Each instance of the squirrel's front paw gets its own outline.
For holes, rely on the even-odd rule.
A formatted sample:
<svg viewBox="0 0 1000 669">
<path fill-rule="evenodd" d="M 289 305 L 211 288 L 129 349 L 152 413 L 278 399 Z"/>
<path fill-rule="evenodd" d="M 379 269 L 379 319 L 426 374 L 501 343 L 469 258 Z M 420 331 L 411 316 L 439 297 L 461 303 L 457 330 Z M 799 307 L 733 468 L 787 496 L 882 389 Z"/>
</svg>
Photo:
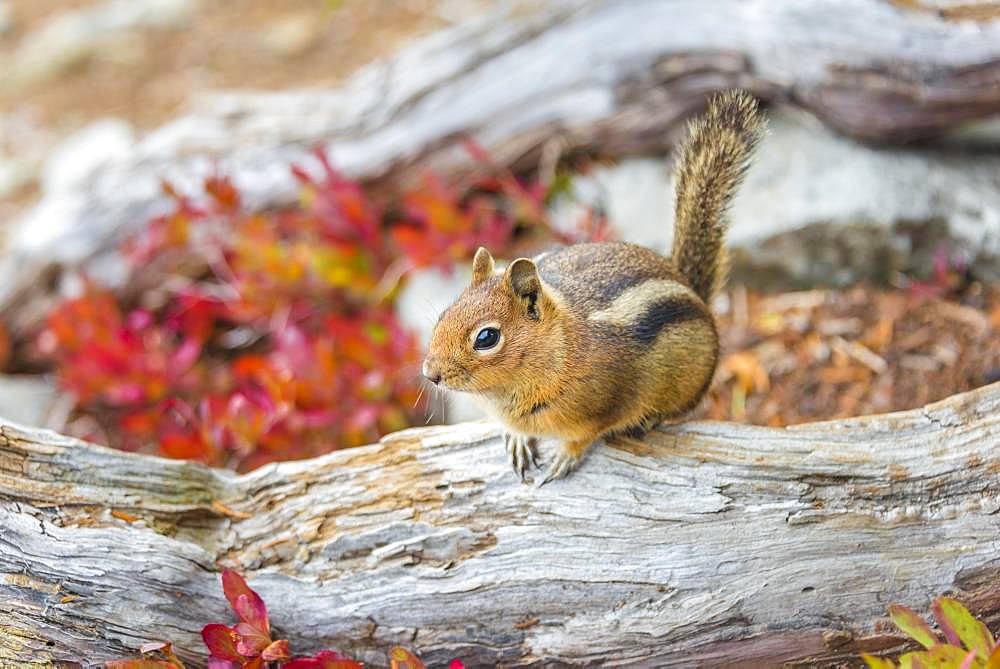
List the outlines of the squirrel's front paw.
<svg viewBox="0 0 1000 669">
<path fill-rule="evenodd" d="M 551 481 L 565 477 L 577 469 L 591 443 L 589 439 L 579 441 L 569 441 L 562 444 L 555 456 L 547 471 L 546 476 L 538 486 L 542 486 Z"/>
<path fill-rule="evenodd" d="M 510 458 L 511 464 L 515 472 L 523 481 L 527 470 L 531 466 L 538 467 L 536 448 L 537 441 L 533 438 L 518 434 L 508 433 L 504 433 L 504 440 L 507 452 Z"/>
<path fill-rule="evenodd" d="M 565 477 L 576 469 L 579 465 L 581 461 L 581 457 L 560 450 L 554 458 L 547 471 L 545 478 L 539 483 L 539 487 L 546 484 L 551 481 Z"/>
</svg>

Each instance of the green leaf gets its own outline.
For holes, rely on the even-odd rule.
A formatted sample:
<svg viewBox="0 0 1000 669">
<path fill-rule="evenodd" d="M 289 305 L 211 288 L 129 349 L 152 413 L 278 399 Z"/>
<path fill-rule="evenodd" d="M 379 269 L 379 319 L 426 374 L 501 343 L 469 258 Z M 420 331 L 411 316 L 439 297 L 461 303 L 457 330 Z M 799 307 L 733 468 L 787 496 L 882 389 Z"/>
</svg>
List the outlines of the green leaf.
<svg viewBox="0 0 1000 669">
<path fill-rule="evenodd" d="M 862 658 L 870 669 L 896 669 L 896 665 L 890 659 L 868 655 L 869 654 L 862 654 Z"/>
<path fill-rule="evenodd" d="M 957 600 L 947 597 L 940 597 L 932 604 L 932 611 L 940 627 L 950 642 L 956 646 L 963 645 L 968 650 L 976 650 L 984 660 L 989 656 L 994 644 L 993 636 L 983 623 L 979 621 Z"/>
<path fill-rule="evenodd" d="M 970 653 L 956 646 L 945 644 L 938 644 L 929 650 L 910 652 L 900 658 L 900 669 L 982 669 L 982 662 L 978 661 L 974 653 Z M 964 664 L 967 660 L 971 664 Z M 972 655 L 971 660 L 968 655 Z"/>
<path fill-rule="evenodd" d="M 924 664 L 927 669 L 968 669 L 964 664 L 966 658 L 969 653 L 960 647 L 948 644 L 940 644 L 926 652 L 927 660 Z M 976 655 L 973 652 L 973 661 Z"/>
<path fill-rule="evenodd" d="M 981 662 L 976 663 L 977 657 L 977 651 L 972 650 L 967 653 L 960 666 L 959 669 L 973 669 L 974 666 L 983 666 Z"/>
<path fill-rule="evenodd" d="M 928 649 L 939 642 L 923 618 L 907 607 L 902 605 L 894 604 L 889 607 L 889 613 L 892 620 L 901 631 Z"/>
</svg>

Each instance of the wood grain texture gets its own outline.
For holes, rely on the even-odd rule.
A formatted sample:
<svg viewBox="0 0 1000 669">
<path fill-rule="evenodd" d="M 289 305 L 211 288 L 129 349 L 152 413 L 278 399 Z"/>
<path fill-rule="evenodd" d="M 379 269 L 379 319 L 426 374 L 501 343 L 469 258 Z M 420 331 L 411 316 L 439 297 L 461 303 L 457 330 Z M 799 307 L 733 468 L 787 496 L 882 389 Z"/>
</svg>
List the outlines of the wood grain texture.
<svg viewBox="0 0 1000 669">
<path fill-rule="evenodd" d="M 7 256 L 0 261 L 0 307 L 20 330 L 36 323 L 50 289 L 44 280 L 65 267 L 86 266 L 90 272 L 110 274 L 107 253 L 120 238 L 168 206 L 159 190 L 161 179 L 169 179 L 183 191 L 195 191 L 202 177 L 216 169 L 233 176 L 251 207 L 266 207 L 293 201 L 298 190 L 287 165 L 299 161 L 315 169 L 308 152 L 318 144 L 326 147 L 334 163 L 349 174 L 368 180 L 405 179 L 432 166 L 449 172 L 468 168 L 471 162 L 458 141 L 472 135 L 502 164 L 528 168 L 575 149 L 621 156 L 662 151 L 673 145 L 681 122 L 703 106 L 706 93 L 736 86 L 747 87 L 763 98 L 804 108 L 831 126 L 863 139 L 894 142 L 940 135 L 966 121 L 1000 113 L 1000 21 L 954 21 L 934 13 L 875 0 L 554 0 L 501 3 L 490 13 L 421 40 L 393 58 L 370 65 L 337 90 L 218 95 L 205 99 L 189 114 L 148 135 L 127 152 L 100 162 L 73 182 L 51 190 L 9 238 Z"/>
<path fill-rule="evenodd" d="M 203 623 L 232 620 L 216 573 L 223 565 L 240 570 L 267 601 L 273 626 L 301 653 L 331 646 L 382 667 L 388 646 L 403 643 L 435 665 L 459 656 L 469 666 L 573 666 L 608 663 L 617 666 L 837 666 L 856 659 L 859 649 L 880 650 L 900 643 L 878 625 L 891 601 L 925 610 L 932 596 L 953 591 L 994 624 L 1000 615 L 1000 518 L 1000 383 L 913 411 L 777 429 L 706 422 L 661 427 L 642 441 L 626 440 L 595 450 L 574 477 L 540 488 L 523 484 L 510 472 L 495 424 L 481 423 L 403 431 L 372 445 L 309 460 L 269 466 L 243 476 L 187 463 L 118 452 L 47 432 L 0 425 L 0 663 L 55 660 L 98 662 L 132 653 L 143 641 L 169 639 L 198 667 Z"/>
</svg>

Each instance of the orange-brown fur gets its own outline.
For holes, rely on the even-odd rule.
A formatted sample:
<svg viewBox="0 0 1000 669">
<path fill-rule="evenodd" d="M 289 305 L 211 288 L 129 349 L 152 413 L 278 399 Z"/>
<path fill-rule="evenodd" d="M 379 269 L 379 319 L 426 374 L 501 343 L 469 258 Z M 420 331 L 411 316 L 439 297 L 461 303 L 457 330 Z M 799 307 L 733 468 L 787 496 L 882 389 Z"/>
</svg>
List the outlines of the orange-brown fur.
<svg viewBox="0 0 1000 669">
<path fill-rule="evenodd" d="M 601 436 L 679 416 L 693 408 L 708 389 L 718 360 L 718 336 L 707 304 L 724 276 L 725 210 L 743 174 L 762 127 L 753 99 L 743 93 L 729 93 L 712 100 L 705 115 L 691 124 L 678 169 L 677 225 L 671 259 L 642 247 L 625 243 L 578 244 L 529 260 L 520 258 L 498 274 L 486 249 L 480 249 L 474 262 L 472 284 L 443 314 L 434 330 L 424 369 L 429 378 L 455 390 L 471 392 L 516 435 L 560 438 L 563 444 L 546 481 L 571 472 L 591 443 Z M 475 351 L 473 341 L 483 327 L 497 327 L 501 341 L 489 351 Z M 522 476 L 531 447 L 520 437 L 511 455 Z"/>
<path fill-rule="evenodd" d="M 674 265 L 699 296 L 707 303 L 724 282 L 728 263 L 723 239 L 727 228 L 726 210 L 749 165 L 750 159 L 763 131 L 763 122 L 758 113 L 756 99 L 739 91 L 730 91 L 719 96 L 712 101 L 703 115 L 689 124 L 687 140 L 681 145 L 677 162 L 675 231 L 672 257 Z"/>
</svg>

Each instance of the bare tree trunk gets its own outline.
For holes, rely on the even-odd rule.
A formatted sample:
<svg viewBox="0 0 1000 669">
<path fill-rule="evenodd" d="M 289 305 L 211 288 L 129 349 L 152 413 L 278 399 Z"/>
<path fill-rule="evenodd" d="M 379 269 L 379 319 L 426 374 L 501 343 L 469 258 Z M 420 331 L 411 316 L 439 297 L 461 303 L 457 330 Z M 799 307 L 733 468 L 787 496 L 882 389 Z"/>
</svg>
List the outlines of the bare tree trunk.
<svg viewBox="0 0 1000 669">
<path fill-rule="evenodd" d="M 194 464 L 118 452 L 40 430 L 0 425 L 0 662 L 76 660 L 94 663 L 132 653 L 144 641 L 170 639 L 198 665 L 202 624 L 232 621 L 215 572 L 224 565 L 240 570 L 268 602 L 273 626 L 301 653 L 331 646 L 382 666 L 389 645 L 403 643 L 437 666 L 456 656 L 470 665 L 538 666 L 608 663 L 617 666 L 834 666 L 857 659 L 858 651 L 891 648 L 900 641 L 877 625 L 892 601 L 925 610 L 931 596 L 953 591 L 995 623 L 1000 612 L 998 520 L 1000 505 L 1000 383 L 913 411 L 777 429 L 721 423 L 692 423 L 661 428 L 644 439 L 597 447 L 574 477 L 541 488 L 523 484 L 509 471 L 495 424 L 479 423 L 401 431 L 378 444 L 265 468 L 243 477 Z"/>
<path fill-rule="evenodd" d="M 124 156 L 112 156 L 78 179 L 49 193 L 12 236 L 8 257 L 0 261 L 0 309 L 22 330 L 38 320 L 54 272 L 81 264 L 98 273 L 115 241 L 165 207 L 158 185 L 165 177 L 187 190 L 216 167 L 233 176 L 252 206 L 267 206 L 289 202 L 297 191 L 287 167 L 293 161 L 309 162 L 308 151 L 325 144 L 335 164 L 350 174 L 367 179 L 401 178 L 432 166 L 452 171 L 469 165 L 469 158 L 460 148 L 460 137 L 475 136 L 501 164 L 533 167 L 576 149 L 620 155 L 661 151 L 670 146 L 680 122 L 702 106 L 706 93 L 735 86 L 748 87 L 763 98 L 805 108 L 833 127 L 862 139 L 896 141 L 942 135 L 965 121 L 1000 113 L 1000 22 L 953 21 L 926 11 L 902 9 L 885 0 L 555 0 L 544 3 L 506 3 L 491 14 L 428 37 L 391 59 L 371 65 L 337 91 L 214 96 L 191 113 L 145 138 Z"/>
</svg>

